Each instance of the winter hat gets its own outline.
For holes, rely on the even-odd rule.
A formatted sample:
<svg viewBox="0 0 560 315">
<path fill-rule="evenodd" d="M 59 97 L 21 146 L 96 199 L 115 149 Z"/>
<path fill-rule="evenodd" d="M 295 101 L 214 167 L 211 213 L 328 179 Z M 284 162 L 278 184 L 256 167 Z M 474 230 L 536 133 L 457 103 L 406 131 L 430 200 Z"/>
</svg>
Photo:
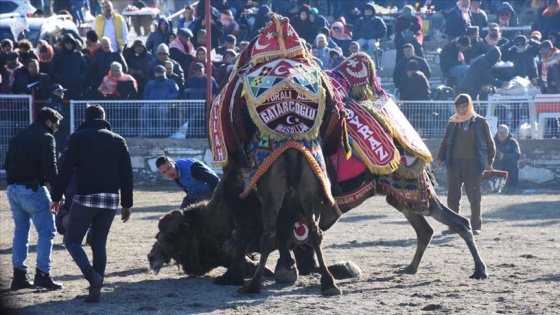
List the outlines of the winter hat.
<svg viewBox="0 0 560 315">
<path fill-rule="evenodd" d="M 164 73 L 166 70 L 164 66 L 160 65 L 159 65 L 155 67 L 154 72 L 157 73 Z"/>
<path fill-rule="evenodd" d="M 156 51 L 156 54 L 164 53 L 168 55 L 169 55 L 169 50 L 168 46 L 164 43 L 163 43 L 159 45 Z"/>
</svg>

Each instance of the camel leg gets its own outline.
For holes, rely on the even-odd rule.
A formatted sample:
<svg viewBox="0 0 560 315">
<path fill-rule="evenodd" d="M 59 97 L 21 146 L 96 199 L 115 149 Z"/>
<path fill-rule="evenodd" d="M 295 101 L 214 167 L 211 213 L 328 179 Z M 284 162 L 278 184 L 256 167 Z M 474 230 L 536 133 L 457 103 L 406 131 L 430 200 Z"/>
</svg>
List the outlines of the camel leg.
<svg viewBox="0 0 560 315">
<path fill-rule="evenodd" d="M 318 226 L 317 219 L 320 217 L 315 214 L 319 211 L 323 194 L 322 189 L 311 169 L 306 172 L 302 170 L 302 174 L 310 174 L 313 176 L 300 176 L 299 188 L 298 192 L 308 192 L 304 195 L 300 195 L 300 201 L 303 209 L 304 209 L 309 228 L 309 232 L 311 243 L 315 251 L 321 273 L 321 293 L 326 296 L 341 295 L 342 291 L 335 284 L 334 278 L 326 266 L 320 245 L 322 240 L 322 232 Z M 304 167 L 310 167 L 307 163 Z"/>
<path fill-rule="evenodd" d="M 480 255 L 477 247 L 474 238 L 470 225 L 469 220 L 453 211 L 441 203 L 441 202 L 437 197 L 434 191 L 431 191 L 430 210 L 430 216 L 442 223 L 447 225 L 456 231 L 465 241 L 473 257 L 475 265 L 475 272 L 469 277 L 472 279 L 486 279 L 488 276 L 486 271 L 486 267 Z"/>
<path fill-rule="evenodd" d="M 220 285 L 243 285 L 244 275 L 246 269 L 251 270 L 254 272 L 256 271 L 254 267 L 253 263 L 246 255 L 251 240 L 245 231 L 248 229 L 240 229 L 238 234 L 238 238 L 236 243 L 234 249 L 231 262 L 226 272 L 222 275 L 218 277 L 214 280 L 214 283 Z"/>
<path fill-rule="evenodd" d="M 238 290 L 239 293 L 246 294 L 253 294 L 260 293 L 262 276 L 265 270 L 268 257 L 273 249 L 276 237 L 276 224 L 279 212 L 283 202 L 284 197 L 287 191 L 287 180 L 285 175 L 286 163 L 282 159 L 278 159 L 258 181 L 258 189 L 257 193 L 262 205 L 263 233 L 260 239 L 261 253 L 259 264 L 253 277 L 245 286 Z"/>
<path fill-rule="evenodd" d="M 414 229 L 417 237 L 417 246 L 413 261 L 401 272 L 408 274 L 416 274 L 420 263 L 424 253 L 431 241 L 433 234 L 433 229 L 424 216 L 413 212 L 408 208 L 399 204 L 397 200 L 393 196 L 388 195 L 385 200 L 392 206 L 398 210 L 403 214 Z"/>
</svg>

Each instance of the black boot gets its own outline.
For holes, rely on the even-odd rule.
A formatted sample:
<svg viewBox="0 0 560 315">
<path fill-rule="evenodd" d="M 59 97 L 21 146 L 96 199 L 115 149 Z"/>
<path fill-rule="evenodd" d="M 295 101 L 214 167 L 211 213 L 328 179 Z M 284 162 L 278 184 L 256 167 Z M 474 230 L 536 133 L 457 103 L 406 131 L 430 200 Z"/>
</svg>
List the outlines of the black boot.
<svg viewBox="0 0 560 315">
<path fill-rule="evenodd" d="M 103 283 L 103 277 L 101 277 L 98 273 L 97 274 L 93 268 L 89 268 L 85 275 L 86 278 L 90 284 L 89 291 L 89 293 L 85 300 L 85 302 L 90 303 L 95 303 L 99 302 L 100 298 L 100 293 Z"/>
<path fill-rule="evenodd" d="M 11 290 L 18 290 L 23 289 L 30 288 L 34 287 L 27 275 L 27 272 L 21 269 L 20 269 L 15 268 L 13 274 L 13 280 L 11 284 Z"/>
<path fill-rule="evenodd" d="M 40 287 L 45 288 L 51 290 L 57 290 L 62 288 L 62 286 L 60 283 L 54 282 L 49 273 L 46 273 L 40 270 L 41 269 L 36 269 L 36 272 L 33 285 L 36 287 Z"/>
</svg>

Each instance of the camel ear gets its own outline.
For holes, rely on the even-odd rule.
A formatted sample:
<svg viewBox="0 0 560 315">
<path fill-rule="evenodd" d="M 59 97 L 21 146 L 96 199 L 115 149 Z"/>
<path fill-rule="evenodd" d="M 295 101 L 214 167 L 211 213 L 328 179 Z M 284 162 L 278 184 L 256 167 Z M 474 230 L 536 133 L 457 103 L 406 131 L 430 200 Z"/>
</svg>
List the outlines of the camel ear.
<svg viewBox="0 0 560 315">
<path fill-rule="evenodd" d="M 167 233 L 171 233 L 178 230 L 179 229 L 179 225 L 183 222 L 184 218 L 183 213 L 181 210 L 173 210 L 167 213 L 159 220 L 158 227 L 161 232 Z"/>
</svg>

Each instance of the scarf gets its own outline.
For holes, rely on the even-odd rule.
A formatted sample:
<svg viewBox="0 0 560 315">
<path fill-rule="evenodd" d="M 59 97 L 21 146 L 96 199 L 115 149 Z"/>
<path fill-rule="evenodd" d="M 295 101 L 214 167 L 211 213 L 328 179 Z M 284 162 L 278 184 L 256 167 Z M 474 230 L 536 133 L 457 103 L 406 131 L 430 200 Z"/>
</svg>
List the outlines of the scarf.
<svg viewBox="0 0 560 315">
<path fill-rule="evenodd" d="M 467 101 L 468 106 L 465 115 L 460 115 L 457 110 L 457 106 L 454 106 L 455 112 L 456 113 L 452 115 L 449 120 L 451 122 L 459 123 L 466 122 L 475 117 L 479 115 L 474 111 L 473 101 L 472 103 L 472 101 L 469 95 L 468 97 L 468 103 Z"/>
<path fill-rule="evenodd" d="M 541 79 L 545 86 L 547 86 L 547 75 L 548 69 L 557 63 L 560 63 L 560 51 L 555 47 L 553 47 L 549 54 L 544 59 L 542 63 L 541 70 Z"/>
<path fill-rule="evenodd" d="M 128 74 L 124 74 L 119 78 L 114 78 L 110 70 L 108 74 L 108 75 L 104 77 L 102 82 L 98 89 L 102 94 L 107 95 L 118 95 L 117 87 L 117 83 L 120 82 L 129 81 L 133 81 L 134 86 L 137 91 L 137 85 L 136 80 L 129 75 Z"/>
</svg>

